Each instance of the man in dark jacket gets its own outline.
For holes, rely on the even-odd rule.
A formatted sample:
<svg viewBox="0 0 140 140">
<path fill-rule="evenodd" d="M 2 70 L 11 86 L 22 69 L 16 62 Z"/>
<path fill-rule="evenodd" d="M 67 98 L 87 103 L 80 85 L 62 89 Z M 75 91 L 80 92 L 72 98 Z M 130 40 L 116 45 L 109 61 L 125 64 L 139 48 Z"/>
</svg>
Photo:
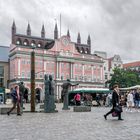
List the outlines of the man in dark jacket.
<svg viewBox="0 0 140 140">
<path fill-rule="evenodd" d="M 105 120 L 107 120 L 107 116 L 115 111 L 115 107 L 119 105 L 120 104 L 120 100 L 119 89 L 118 85 L 114 85 L 113 88 L 112 100 L 112 104 L 113 106 L 111 110 L 106 114 L 104 116 Z M 123 120 L 121 117 L 121 112 L 117 112 L 118 116 L 118 120 Z"/>
<path fill-rule="evenodd" d="M 13 106 L 7 113 L 7 115 L 11 115 L 10 114 L 16 107 L 17 105 L 17 115 L 20 116 L 21 116 L 20 107 L 20 97 L 19 90 L 19 86 L 15 86 L 15 88 L 13 89 L 11 89 L 11 94 L 13 101 Z"/>
</svg>

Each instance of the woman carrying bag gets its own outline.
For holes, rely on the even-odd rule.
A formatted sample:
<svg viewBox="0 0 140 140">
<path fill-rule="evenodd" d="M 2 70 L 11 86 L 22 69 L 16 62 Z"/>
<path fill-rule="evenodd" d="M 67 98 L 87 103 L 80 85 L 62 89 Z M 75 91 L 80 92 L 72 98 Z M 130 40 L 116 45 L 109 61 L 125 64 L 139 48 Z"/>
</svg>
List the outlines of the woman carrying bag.
<svg viewBox="0 0 140 140">
<path fill-rule="evenodd" d="M 112 112 L 116 112 L 118 116 L 118 120 L 123 120 L 121 117 L 121 115 L 122 109 L 120 105 L 119 106 L 120 100 L 119 89 L 118 85 L 114 85 L 113 88 L 112 100 L 112 104 L 113 106 L 111 110 L 107 113 L 104 115 L 105 120 L 107 120 L 107 117 L 108 115 L 114 113 Z M 120 111 L 117 111 L 118 108 L 120 108 Z"/>
</svg>

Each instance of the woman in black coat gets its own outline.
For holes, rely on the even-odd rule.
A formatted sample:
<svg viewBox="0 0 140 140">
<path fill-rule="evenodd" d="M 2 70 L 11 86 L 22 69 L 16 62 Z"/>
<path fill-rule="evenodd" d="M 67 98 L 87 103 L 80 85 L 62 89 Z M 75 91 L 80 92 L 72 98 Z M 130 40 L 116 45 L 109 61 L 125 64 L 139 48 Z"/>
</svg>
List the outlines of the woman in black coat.
<svg viewBox="0 0 140 140">
<path fill-rule="evenodd" d="M 118 85 L 114 85 L 113 88 L 112 101 L 113 106 L 111 110 L 106 114 L 104 116 L 105 120 L 107 120 L 107 116 L 115 111 L 115 109 L 114 108 L 119 105 L 120 101 L 118 100 L 120 100 L 119 89 Z M 121 117 L 121 113 L 122 112 L 118 113 L 118 120 L 123 120 Z"/>
</svg>

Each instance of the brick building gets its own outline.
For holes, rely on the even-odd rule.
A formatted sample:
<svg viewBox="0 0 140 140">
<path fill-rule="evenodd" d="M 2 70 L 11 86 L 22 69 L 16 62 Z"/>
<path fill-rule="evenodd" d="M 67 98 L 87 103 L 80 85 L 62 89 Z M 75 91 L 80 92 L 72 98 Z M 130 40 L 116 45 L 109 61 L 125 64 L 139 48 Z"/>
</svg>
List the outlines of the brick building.
<svg viewBox="0 0 140 140">
<path fill-rule="evenodd" d="M 132 62 L 123 64 L 123 68 L 126 70 L 129 70 L 127 69 L 137 72 L 139 75 L 140 78 L 140 61 L 135 61 L 137 62 Z"/>
<path fill-rule="evenodd" d="M 49 39 L 45 37 L 45 28 L 43 24 L 41 32 L 41 37 L 31 36 L 31 28 L 29 23 L 27 29 L 27 35 L 19 34 L 16 31 L 16 27 L 15 22 L 13 22 L 12 29 L 12 41 L 10 47 L 10 51 L 9 55 L 10 61 L 10 87 L 21 81 L 25 82 L 25 87 L 27 88 L 30 94 L 30 87 L 31 87 L 30 83 L 31 67 L 30 69 L 31 63 L 31 58 L 32 46 L 36 46 L 35 53 L 35 65 L 36 81 L 35 85 L 36 91 L 40 93 L 41 100 L 43 100 L 44 94 L 44 74 L 51 74 L 56 82 L 55 97 L 56 99 L 60 99 L 61 95 L 61 86 L 64 81 L 69 78 L 73 83 L 79 83 L 79 87 L 103 87 L 104 85 L 103 68 L 104 62 L 102 58 L 98 56 L 91 53 L 91 40 L 89 35 L 86 44 L 82 44 L 81 41 L 80 33 L 78 33 L 77 42 L 72 42 L 69 31 L 68 29 L 67 35 L 61 36 L 63 37 L 58 38 L 58 33 L 57 24 L 55 25 L 54 34 L 54 39 Z"/>
</svg>

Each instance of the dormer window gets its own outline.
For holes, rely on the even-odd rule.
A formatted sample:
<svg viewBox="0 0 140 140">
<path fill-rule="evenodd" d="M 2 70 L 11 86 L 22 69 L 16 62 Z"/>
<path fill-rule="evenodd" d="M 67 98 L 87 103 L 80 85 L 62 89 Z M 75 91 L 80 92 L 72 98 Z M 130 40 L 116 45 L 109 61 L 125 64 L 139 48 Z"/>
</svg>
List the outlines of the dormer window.
<svg viewBox="0 0 140 140">
<path fill-rule="evenodd" d="M 16 44 L 19 45 L 20 43 L 20 41 L 17 41 Z"/>
<path fill-rule="evenodd" d="M 41 44 L 38 44 L 38 47 L 41 47 Z"/>
<path fill-rule="evenodd" d="M 34 46 L 34 43 L 31 43 L 31 46 Z"/>
<path fill-rule="evenodd" d="M 25 47 L 27 44 L 27 42 L 24 42 Z"/>
<path fill-rule="evenodd" d="M 29 42 L 26 38 L 23 42 L 23 45 L 27 46 L 28 44 L 29 46 Z"/>
</svg>

